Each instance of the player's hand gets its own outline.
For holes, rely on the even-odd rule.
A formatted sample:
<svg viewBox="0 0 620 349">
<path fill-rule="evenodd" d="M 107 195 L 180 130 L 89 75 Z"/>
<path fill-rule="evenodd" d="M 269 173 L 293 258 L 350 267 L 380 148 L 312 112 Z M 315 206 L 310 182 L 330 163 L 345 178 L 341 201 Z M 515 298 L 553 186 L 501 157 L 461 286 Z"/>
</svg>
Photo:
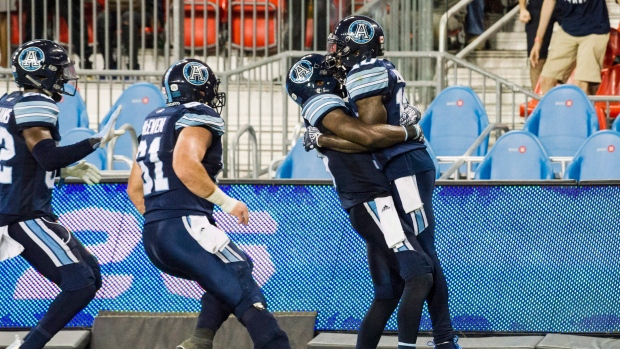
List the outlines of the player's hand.
<svg viewBox="0 0 620 349">
<path fill-rule="evenodd" d="M 521 9 L 519 13 L 519 21 L 524 22 L 522 23 L 527 23 L 531 20 L 531 16 L 529 11 L 526 9 Z"/>
<path fill-rule="evenodd" d="M 125 133 L 125 130 L 116 130 L 114 129 L 116 122 L 121 110 L 121 106 L 119 106 L 112 115 L 106 124 L 101 130 L 101 131 L 91 138 L 100 138 L 99 147 L 103 148 L 108 142 L 117 137 Z"/>
<path fill-rule="evenodd" d="M 101 176 L 99 170 L 93 165 L 88 163 L 84 160 L 82 160 L 73 166 L 71 166 L 61 169 L 61 177 L 65 178 L 70 176 L 71 177 L 81 178 L 86 184 L 90 185 L 99 183 Z"/>
<path fill-rule="evenodd" d="M 425 139 L 423 131 L 419 124 L 412 125 L 416 132 L 416 136 L 411 139 L 417 142 L 424 143 Z"/>
<path fill-rule="evenodd" d="M 248 208 L 245 203 L 239 201 L 229 213 L 234 216 L 237 217 L 239 225 L 240 224 L 242 224 L 247 226 L 249 221 L 249 212 Z"/>
<path fill-rule="evenodd" d="M 418 123 L 421 118 L 421 113 L 419 109 L 413 105 L 407 104 L 404 108 L 403 112 L 400 117 L 400 125 L 404 126 L 408 126 L 413 125 Z"/>
<path fill-rule="evenodd" d="M 306 128 L 303 139 L 303 143 L 305 151 L 309 152 L 311 150 L 319 147 L 319 138 L 322 134 L 318 128 L 311 126 L 310 126 Z"/>
</svg>

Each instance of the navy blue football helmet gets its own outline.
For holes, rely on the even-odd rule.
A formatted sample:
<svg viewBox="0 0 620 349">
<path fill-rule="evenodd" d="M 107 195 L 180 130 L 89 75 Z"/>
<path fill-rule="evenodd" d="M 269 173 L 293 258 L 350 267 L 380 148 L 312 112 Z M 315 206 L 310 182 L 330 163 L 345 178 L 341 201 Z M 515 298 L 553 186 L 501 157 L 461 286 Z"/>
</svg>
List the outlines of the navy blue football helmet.
<svg viewBox="0 0 620 349">
<path fill-rule="evenodd" d="M 64 48 L 55 42 L 48 40 L 33 40 L 23 44 L 12 54 L 12 70 L 15 81 L 18 87 L 39 90 L 53 98 L 56 101 L 60 101 L 62 97 L 61 94 L 75 96 L 75 92 L 70 93 L 64 90 L 64 84 L 71 81 L 77 81 L 77 76 L 75 71 L 74 62 L 70 60 L 68 54 Z M 76 87 L 73 91 L 77 91 L 77 82 L 75 82 Z"/>
<path fill-rule="evenodd" d="M 310 54 L 303 57 L 290 68 L 286 83 L 286 88 L 289 95 L 298 105 L 303 106 L 306 101 L 311 97 L 317 94 L 328 93 L 332 93 L 341 96 L 344 94 L 340 83 L 325 66 L 325 56 L 318 54 Z"/>
<path fill-rule="evenodd" d="M 359 15 L 355 15 L 344 18 L 340 21 L 328 38 L 328 53 L 326 57 L 326 63 L 328 68 L 334 71 L 338 69 L 347 71 L 356 64 L 370 58 L 374 58 L 383 55 L 384 51 L 384 33 L 382 27 L 375 21 L 368 17 Z"/>
<path fill-rule="evenodd" d="M 226 102 L 226 94 L 218 91 L 220 83 L 219 79 L 207 64 L 197 59 L 188 58 L 179 61 L 175 63 L 167 70 L 162 79 L 162 88 L 167 100 L 167 105 L 174 105 L 192 102 L 198 102 L 206 104 L 220 113 Z"/>
</svg>

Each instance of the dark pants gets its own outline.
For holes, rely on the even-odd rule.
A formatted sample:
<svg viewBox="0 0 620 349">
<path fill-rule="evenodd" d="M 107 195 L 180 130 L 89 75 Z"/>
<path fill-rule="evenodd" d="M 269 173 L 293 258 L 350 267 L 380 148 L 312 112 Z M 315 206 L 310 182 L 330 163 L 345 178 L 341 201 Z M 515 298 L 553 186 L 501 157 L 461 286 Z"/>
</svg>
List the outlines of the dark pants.
<svg viewBox="0 0 620 349">
<path fill-rule="evenodd" d="M 428 225 L 417 237 L 419 244 L 432 261 L 433 271 L 433 285 L 427 299 L 428 308 L 433 328 L 433 334 L 435 343 L 440 343 L 452 340 L 454 336 L 449 310 L 448 301 L 448 288 L 444 273 L 437 255 L 435 247 L 435 220 L 432 201 L 432 197 L 435 184 L 435 170 L 418 173 L 415 175 L 418 189 L 422 201 Z M 396 205 L 400 210 L 399 214 L 407 220 L 409 224 L 414 224 L 411 216 L 406 214 L 402 211 L 401 202 L 398 192 L 394 185 L 393 190 L 393 195 Z"/>
<path fill-rule="evenodd" d="M 80 242 L 59 223 L 50 221 L 43 218 L 15 223 L 9 225 L 9 236 L 25 247 L 21 255 L 36 270 L 47 279 L 58 285 L 61 291 L 37 325 L 29 334 L 21 348 L 40 348 L 59 331 L 94 298 L 96 292 L 101 286 L 101 277 L 98 264 L 94 256 L 88 252 Z"/>
<path fill-rule="evenodd" d="M 266 304 L 265 299 L 258 285 L 252 277 L 253 264 L 242 251 L 231 241 L 222 253 L 213 254 L 204 249 L 188 232 L 183 221 L 186 217 L 179 217 L 148 223 L 144 226 L 143 237 L 146 252 L 150 260 L 157 268 L 170 275 L 181 278 L 195 281 L 207 292 L 212 295 L 226 307 L 234 312 L 235 316 L 240 319 L 244 312 L 257 303 Z"/>
</svg>

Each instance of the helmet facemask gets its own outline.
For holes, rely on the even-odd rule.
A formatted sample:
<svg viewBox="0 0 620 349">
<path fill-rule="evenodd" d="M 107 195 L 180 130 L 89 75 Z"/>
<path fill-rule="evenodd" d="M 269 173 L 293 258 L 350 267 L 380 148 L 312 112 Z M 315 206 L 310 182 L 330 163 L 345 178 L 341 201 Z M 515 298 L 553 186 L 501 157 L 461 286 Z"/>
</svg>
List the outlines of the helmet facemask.
<svg viewBox="0 0 620 349">
<path fill-rule="evenodd" d="M 225 92 L 218 92 L 220 81 L 218 78 L 215 85 L 213 89 L 213 98 L 207 104 L 212 108 L 220 115 L 223 109 L 223 108 L 226 104 L 226 96 Z"/>
</svg>

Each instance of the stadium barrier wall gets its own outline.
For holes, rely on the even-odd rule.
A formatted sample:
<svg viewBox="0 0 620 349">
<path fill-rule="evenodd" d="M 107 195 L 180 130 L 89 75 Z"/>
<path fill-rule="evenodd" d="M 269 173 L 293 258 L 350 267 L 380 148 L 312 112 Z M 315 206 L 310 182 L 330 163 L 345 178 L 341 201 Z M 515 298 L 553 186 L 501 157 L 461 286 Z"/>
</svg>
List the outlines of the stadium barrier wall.
<svg viewBox="0 0 620 349">
<path fill-rule="evenodd" d="M 541 332 L 600 333 L 620 330 L 620 253 L 620 212 L 617 205 L 620 200 L 620 182 L 577 183 L 572 181 L 533 182 L 438 182 L 433 196 L 437 222 L 436 243 L 449 284 L 452 317 L 456 330 L 477 332 Z M 258 182 L 228 181 L 220 184 L 225 192 L 246 202 L 252 211 L 249 227 L 238 226 L 232 217 L 220 211 L 215 213 L 218 223 L 255 262 L 254 276 L 263 289 L 271 311 L 318 311 L 315 330 L 357 330 L 373 295 L 363 241 L 351 229 L 345 212 L 340 208 L 334 188 L 327 182 Z M 164 275 L 149 262 L 141 241 L 142 219 L 126 197 L 126 183 L 107 183 L 91 186 L 73 183 L 55 189 L 53 204 L 61 220 L 100 260 L 104 282 L 95 300 L 69 324 L 74 327 L 91 326 L 98 311 L 197 312 L 201 290 L 196 284 Z M 0 329 L 33 326 L 59 290 L 39 275 L 20 257 L 0 263 Z M 432 324 L 426 311 L 422 320 L 422 330 L 429 330 Z M 388 331 L 397 329 L 394 315 L 388 325 Z"/>
</svg>

